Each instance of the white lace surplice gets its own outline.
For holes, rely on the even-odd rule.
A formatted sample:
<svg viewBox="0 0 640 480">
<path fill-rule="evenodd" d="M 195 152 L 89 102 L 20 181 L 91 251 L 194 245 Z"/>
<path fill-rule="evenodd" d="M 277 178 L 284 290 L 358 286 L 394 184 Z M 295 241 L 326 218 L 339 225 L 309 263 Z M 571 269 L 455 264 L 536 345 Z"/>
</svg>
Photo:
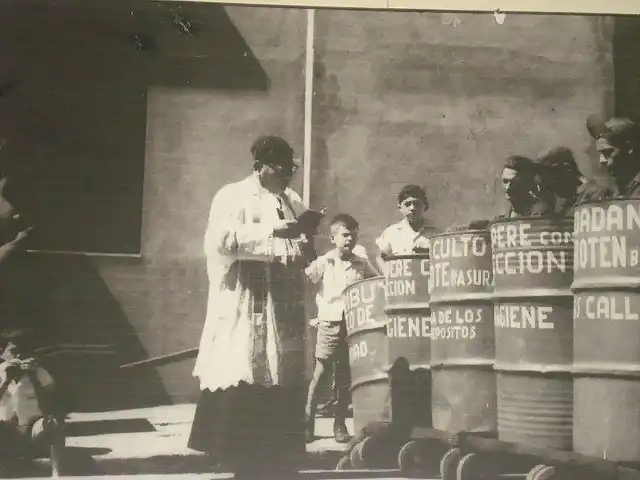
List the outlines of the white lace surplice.
<svg viewBox="0 0 640 480">
<path fill-rule="evenodd" d="M 288 200 L 282 201 L 262 187 L 255 174 L 242 181 L 225 186 L 215 195 L 211 207 L 205 241 L 209 287 L 207 314 L 193 375 L 199 378 L 201 390 L 213 391 L 238 385 L 242 381 L 252 384 L 293 386 L 303 384 L 305 363 L 303 269 L 300 241 L 280 239 L 272 237 L 273 223 L 278 220 L 278 207 L 288 219 L 298 216 L 306 209 L 297 194 L 288 188 L 285 194 Z"/>
</svg>

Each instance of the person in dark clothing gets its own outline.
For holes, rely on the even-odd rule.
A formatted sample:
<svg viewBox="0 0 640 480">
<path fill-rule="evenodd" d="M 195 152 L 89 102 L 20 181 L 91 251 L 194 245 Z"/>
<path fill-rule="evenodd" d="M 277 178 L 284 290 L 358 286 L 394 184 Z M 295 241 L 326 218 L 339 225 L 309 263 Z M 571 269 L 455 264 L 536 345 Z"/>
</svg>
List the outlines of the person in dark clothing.
<svg viewBox="0 0 640 480">
<path fill-rule="evenodd" d="M 597 116 L 593 115 L 587 119 L 586 126 L 590 134 L 596 141 L 596 147 L 600 156 L 599 162 L 607 171 L 614 181 L 615 186 L 602 194 L 602 198 L 621 197 L 631 197 L 636 198 L 640 197 L 640 153 L 638 147 L 640 129 L 636 122 L 628 118 L 618 117 L 613 117 L 603 123 Z"/>
<path fill-rule="evenodd" d="M 188 441 L 189 448 L 206 453 L 220 468 L 246 478 L 281 478 L 295 475 L 305 452 L 305 431 L 304 412 L 306 388 L 305 365 L 305 347 L 304 270 L 312 253 L 312 243 L 299 219 L 309 210 L 289 185 L 298 167 L 291 147 L 283 138 L 269 135 L 258 138 L 252 145 L 253 173 L 241 181 L 225 185 L 216 193 L 212 202 L 204 242 L 209 288 L 205 321 L 193 375 L 199 379 L 201 392 Z"/>
<path fill-rule="evenodd" d="M 606 189 L 593 180 L 587 180 L 580 170 L 573 154 L 569 148 L 560 146 L 550 149 L 537 159 L 539 177 L 541 190 L 550 194 L 550 208 L 544 214 L 563 216 L 572 216 L 573 208 L 576 203 L 599 199 L 606 194 Z"/>
<path fill-rule="evenodd" d="M 9 178 L 0 171 L 0 264 L 19 247 L 27 237 L 32 227 L 25 227 L 20 215 L 17 211 L 9 193 L 10 187 Z"/>
<path fill-rule="evenodd" d="M 501 177 L 503 187 L 506 197 L 510 204 L 508 211 L 504 214 L 496 217 L 492 221 L 508 218 L 513 218 L 546 215 L 553 209 L 553 199 L 551 194 L 541 189 L 538 174 L 538 166 L 532 159 L 518 155 L 513 155 L 508 158 L 503 166 Z M 482 230 L 487 228 L 492 220 L 478 219 L 468 223 L 451 225 L 445 231 L 454 232 L 468 230 Z"/>
<path fill-rule="evenodd" d="M 546 214 L 550 209 L 551 199 L 549 194 L 540 189 L 537 166 L 534 161 L 526 157 L 517 155 L 513 155 L 508 158 L 503 167 L 502 174 L 502 182 L 505 193 L 510 205 L 507 214 L 499 218 L 512 218 Z"/>
</svg>

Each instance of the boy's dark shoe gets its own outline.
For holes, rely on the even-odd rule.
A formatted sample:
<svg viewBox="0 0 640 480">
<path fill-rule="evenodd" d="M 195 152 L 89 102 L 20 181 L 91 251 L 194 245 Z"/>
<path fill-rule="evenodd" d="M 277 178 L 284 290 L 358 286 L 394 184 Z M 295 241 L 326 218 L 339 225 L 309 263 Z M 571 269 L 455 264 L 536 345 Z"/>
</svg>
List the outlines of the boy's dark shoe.
<svg viewBox="0 0 640 480">
<path fill-rule="evenodd" d="M 334 429 L 333 427 L 334 434 L 334 438 L 337 443 L 344 444 L 349 442 L 351 437 L 350 436 L 347 428 L 344 423 L 339 422 L 334 424 Z"/>
</svg>

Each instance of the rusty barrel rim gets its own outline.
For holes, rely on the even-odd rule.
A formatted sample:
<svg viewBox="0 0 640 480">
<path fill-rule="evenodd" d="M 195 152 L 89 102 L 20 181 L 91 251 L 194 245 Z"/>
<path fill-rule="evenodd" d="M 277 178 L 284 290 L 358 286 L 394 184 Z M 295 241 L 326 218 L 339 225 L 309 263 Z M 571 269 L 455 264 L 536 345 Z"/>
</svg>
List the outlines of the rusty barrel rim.
<svg viewBox="0 0 640 480">
<path fill-rule="evenodd" d="M 625 197 L 621 197 L 598 199 L 592 199 L 580 202 L 575 204 L 575 208 L 577 208 L 588 205 L 601 204 L 622 202 L 629 201 L 634 201 L 638 202 L 640 199 L 636 197 L 623 196 Z"/>
<path fill-rule="evenodd" d="M 529 362 L 520 364 L 508 363 L 510 362 L 494 361 L 494 369 L 496 372 L 511 373 L 527 373 L 543 375 L 552 374 L 566 374 L 570 375 L 573 371 L 573 365 L 569 364 L 546 364 Z"/>
<path fill-rule="evenodd" d="M 574 297 L 570 288 L 561 290 L 557 289 L 539 289 L 527 289 L 496 292 L 491 293 L 490 298 L 495 301 L 503 300 L 516 299 L 539 298 L 569 298 Z"/>
<path fill-rule="evenodd" d="M 471 368 L 477 368 L 484 369 L 489 368 L 493 369 L 495 363 L 493 359 L 486 358 L 466 357 L 450 357 L 434 361 L 430 364 L 430 368 L 433 369 L 444 368 L 449 369 L 462 368 L 466 369 Z"/>
<path fill-rule="evenodd" d="M 459 294 L 445 295 L 439 296 L 437 300 L 433 300 L 429 303 L 434 306 L 438 306 L 442 304 L 456 303 L 457 304 L 481 302 L 489 303 L 493 303 L 493 292 L 491 291 L 480 293 L 471 293 Z"/>
<path fill-rule="evenodd" d="M 571 368 L 575 376 L 599 377 L 614 378 L 622 378 L 626 377 L 631 378 L 640 378 L 640 365 L 636 365 L 627 363 L 613 362 L 597 362 L 575 361 Z"/>
<path fill-rule="evenodd" d="M 540 223 L 556 224 L 563 223 L 568 223 L 573 226 L 573 217 L 571 216 L 556 217 L 542 216 L 523 216 L 521 217 L 511 217 L 495 219 L 490 222 L 488 228 L 494 225 L 504 223 L 524 222 L 528 221 L 532 221 Z"/>
<path fill-rule="evenodd" d="M 446 231 L 441 233 L 435 234 L 429 237 L 429 240 L 436 238 L 453 236 L 472 235 L 477 235 L 490 234 L 488 228 L 486 229 L 469 229 L 457 231 Z"/>
<path fill-rule="evenodd" d="M 356 381 L 352 381 L 350 387 L 350 391 L 352 392 L 358 388 L 369 384 L 388 383 L 389 381 L 388 372 L 390 368 L 386 366 L 384 374 L 380 374 L 370 375 L 363 377 Z"/>
<path fill-rule="evenodd" d="M 382 275 L 377 275 L 379 276 L 371 277 L 367 278 L 358 280 L 350 284 L 346 287 L 343 289 L 342 294 L 344 295 L 350 290 L 354 287 L 360 284 L 365 283 L 372 283 L 377 280 L 380 281 L 380 280 L 384 281 L 385 277 Z"/>
<path fill-rule="evenodd" d="M 415 253 L 411 254 L 401 254 L 386 256 L 385 259 L 386 261 L 390 260 L 407 259 L 430 259 L 430 254 L 428 253 Z"/>
<path fill-rule="evenodd" d="M 384 313 L 395 313 L 399 311 L 422 310 L 429 310 L 430 308 L 431 302 L 417 302 L 415 303 L 401 303 L 390 305 L 384 307 Z"/>
</svg>

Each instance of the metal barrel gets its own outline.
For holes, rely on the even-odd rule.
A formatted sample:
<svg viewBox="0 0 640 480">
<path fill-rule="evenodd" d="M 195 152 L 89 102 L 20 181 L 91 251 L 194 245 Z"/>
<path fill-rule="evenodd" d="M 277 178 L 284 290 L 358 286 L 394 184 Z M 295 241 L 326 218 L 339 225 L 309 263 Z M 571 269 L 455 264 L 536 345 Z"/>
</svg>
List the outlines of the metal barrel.
<svg viewBox="0 0 640 480">
<path fill-rule="evenodd" d="M 530 217 L 499 220 L 490 226 L 494 283 L 495 367 L 497 377 L 498 435 L 501 440 L 543 448 L 572 449 L 573 394 L 571 367 L 573 357 L 572 318 L 573 301 L 570 288 L 573 277 L 573 223 L 571 218 Z"/>
<path fill-rule="evenodd" d="M 581 204 L 576 207 L 574 217 L 575 259 L 575 273 L 572 288 L 574 292 L 574 448 L 577 453 L 622 462 L 640 462 L 640 235 L 640 199 L 625 198 Z"/>
<path fill-rule="evenodd" d="M 442 234 L 431 237 L 431 264 L 430 268 L 432 329 L 431 350 L 432 384 L 432 409 L 433 425 L 436 429 L 456 433 L 463 431 L 484 432 L 493 432 L 497 431 L 496 392 L 496 377 L 493 369 L 494 357 L 494 335 L 492 290 L 493 278 L 491 242 L 489 230 L 470 230 Z"/>
<path fill-rule="evenodd" d="M 385 311 L 387 318 L 387 333 L 389 345 L 390 364 L 397 372 L 407 368 L 411 373 L 408 378 L 412 378 L 409 387 L 405 389 L 407 400 L 405 407 L 412 410 L 410 415 L 414 424 L 422 426 L 432 426 L 431 405 L 431 375 L 430 371 L 431 345 L 431 314 L 429 304 L 429 286 L 430 262 L 428 254 L 412 254 L 387 257 L 385 268 Z M 401 416 L 400 411 L 395 416 Z"/>
<path fill-rule="evenodd" d="M 388 346 L 386 334 L 386 318 L 384 314 L 384 277 L 380 276 L 356 282 L 344 290 L 345 308 L 345 315 L 351 375 L 351 388 L 355 431 L 359 431 L 370 422 L 390 421 L 391 391 L 388 378 L 389 360 Z"/>
</svg>

